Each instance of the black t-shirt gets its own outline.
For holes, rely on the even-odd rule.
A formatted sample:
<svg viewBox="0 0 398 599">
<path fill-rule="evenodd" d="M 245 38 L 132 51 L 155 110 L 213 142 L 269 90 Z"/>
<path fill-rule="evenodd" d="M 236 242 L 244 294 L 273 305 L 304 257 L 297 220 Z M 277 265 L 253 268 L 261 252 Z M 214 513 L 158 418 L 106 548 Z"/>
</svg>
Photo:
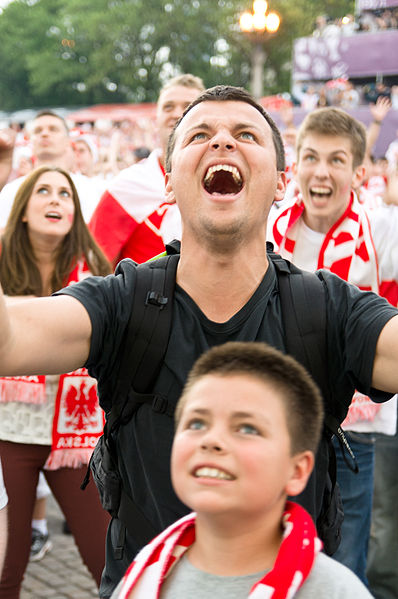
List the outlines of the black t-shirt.
<svg viewBox="0 0 398 599">
<path fill-rule="evenodd" d="M 155 391 L 168 398 L 169 402 L 177 403 L 188 372 L 199 355 L 212 346 L 229 341 L 263 341 L 285 352 L 284 334 L 276 273 L 271 262 L 262 282 L 244 307 L 225 323 L 216 323 L 209 320 L 184 290 L 177 285 L 174 298 L 172 328 L 165 359 L 155 386 Z M 370 394 L 373 363 L 377 340 L 381 330 L 388 320 L 398 313 L 390 304 L 375 294 L 362 292 L 327 271 L 319 271 L 318 275 L 325 283 L 327 294 L 327 331 L 329 362 L 329 379 L 345 398 L 348 388 Z M 126 489 L 159 531 L 188 511 L 178 500 L 171 487 L 169 469 L 170 453 L 174 429 L 173 419 L 166 414 L 153 411 L 151 406 L 143 404 L 131 420 L 118 431 L 118 449 L 121 470 Z M 107 398 L 110 389 L 115 383 L 115 370 L 119 364 L 118 351 L 130 313 L 135 281 L 135 266 L 130 260 L 123 260 L 114 274 L 104 278 L 92 277 L 61 291 L 78 299 L 86 307 L 92 323 L 92 336 L 90 352 L 86 365 L 91 376 L 97 379 L 101 405 L 106 411 L 110 409 Z M 117 533 L 115 528 L 108 539 L 107 570 L 110 566 L 110 543 L 116 545 Z M 373 398 L 382 402 L 390 396 L 372 391 Z M 126 564 L 120 564 L 121 575 Z"/>
</svg>

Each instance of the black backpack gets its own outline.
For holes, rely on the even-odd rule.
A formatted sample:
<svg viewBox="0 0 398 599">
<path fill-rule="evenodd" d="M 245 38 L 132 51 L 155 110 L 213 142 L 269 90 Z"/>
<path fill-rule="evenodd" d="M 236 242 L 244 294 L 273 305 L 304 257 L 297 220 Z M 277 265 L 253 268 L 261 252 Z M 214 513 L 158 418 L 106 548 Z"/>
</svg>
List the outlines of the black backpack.
<svg viewBox="0 0 398 599">
<path fill-rule="evenodd" d="M 119 352 L 119 372 L 103 434 L 94 450 L 85 479 L 81 486 L 82 490 L 88 484 L 91 472 L 99 492 L 102 505 L 113 517 L 118 518 L 141 546 L 145 544 L 158 533 L 139 507 L 125 491 L 119 473 L 115 439 L 119 426 L 129 421 L 135 411 L 142 403 L 150 403 L 158 411 L 163 411 L 172 417 L 173 411 L 167 401 L 151 392 L 160 370 L 167 347 L 171 326 L 173 298 L 180 245 L 178 241 L 166 246 L 166 254 L 136 267 L 136 284 L 130 317 Z M 356 461 L 340 426 L 346 414 L 344 403 L 334 398 L 332 387 L 328 381 L 326 330 L 326 295 L 323 283 L 316 275 L 299 269 L 273 252 L 272 245 L 267 243 L 267 254 L 273 263 L 277 272 L 287 351 L 309 370 L 323 393 L 325 408 L 325 424 L 313 474 L 318 504 L 313 506 L 313 513 L 317 514 L 316 524 L 319 537 L 323 540 L 325 553 L 332 555 L 340 543 L 343 511 L 339 488 L 336 479 L 336 459 L 332 439 L 334 434 L 339 441 L 346 461 L 353 470 L 357 471 Z M 120 539 L 114 556 L 121 558 L 123 551 L 123 539 Z M 350 454 L 351 462 L 347 461 L 344 449 Z M 321 466 L 317 473 L 317 466 L 320 462 Z"/>
</svg>

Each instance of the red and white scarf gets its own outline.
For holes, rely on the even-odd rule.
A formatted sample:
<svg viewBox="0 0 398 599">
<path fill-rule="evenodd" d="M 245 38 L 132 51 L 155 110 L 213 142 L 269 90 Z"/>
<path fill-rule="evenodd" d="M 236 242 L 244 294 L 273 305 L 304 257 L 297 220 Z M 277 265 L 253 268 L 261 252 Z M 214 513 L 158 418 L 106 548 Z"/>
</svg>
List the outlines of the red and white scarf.
<svg viewBox="0 0 398 599">
<path fill-rule="evenodd" d="M 368 216 L 352 191 L 350 200 L 344 213 L 334 224 L 326 234 L 318 258 L 317 269 L 324 268 L 362 289 L 379 293 L 379 273 L 377 257 L 372 237 Z M 301 194 L 297 194 L 293 202 L 278 215 L 272 227 L 272 236 L 275 244 L 275 248 L 283 257 L 292 261 L 299 228 L 299 223 L 304 211 L 304 205 Z"/>
<path fill-rule="evenodd" d="M 252 599 L 292 599 L 307 578 L 312 568 L 316 556 L 323 546 L 316 534 L 316 530 L 310 515 L 299 505 L 288 501 L 282 519 L 284 530 L 282 542 L 272 570 L 267 573 L 263 578 L 254 584 L 248 597 Z M 125 574 L 122 587 L 119 595 L 120 599 L 129 599 L 131 591 L 133 599 L 157 599 L 160 595 L 161 586 L 164 580 L 184 553 L 195 542 L 195 529 L 196 513 L 191 513 L 173 524 L 140 551 Z"/>
<path fill-rule="evenodd" d="M 89 462 L 90 457 L 98 439 L 102 434 L 104 423 L 104 414 L 99 405 L 96 390 L 96 380 L 90 377 L 86 369 L 80 369 L 60 376 L 55 404 L 52 432 L 52 449 L 44 468 L 55 470 L 61 467 L 78 467 Z M 7 402 L 19 402 L 38 405 L 46 403 L 46 378 L 43 374 L 36 376 L 0 377 L 0 403 Z M 83 261 L 79 261 L 68 277 L 67 286 L 79 281 L 90 275 L 87 265 Z"/>
<path fill-rule="evenodd" d="M 324 268 L 364 290 L 380 293 L 378 262 L 370 227 L 368 216 L 353 192 L 351 192 L 350 201 L 344 213 L 326 234 L 317 260 L 317 269 Z M 276 251 L 280 252 L 283 257 L 293 262 L 294 250 L 299 228 L 299 223 L 304 211 L 304 205 L 301 194 L 297 193 L 289 206 L 282 211 L 273 224 L 272 233 Z M 343 424 L 343 429 L 361 420 L 373 421 L 381 405 L 373 402 L 366 396 L 356 391 L 351 404 L 347 416 Z"/>
</svg>

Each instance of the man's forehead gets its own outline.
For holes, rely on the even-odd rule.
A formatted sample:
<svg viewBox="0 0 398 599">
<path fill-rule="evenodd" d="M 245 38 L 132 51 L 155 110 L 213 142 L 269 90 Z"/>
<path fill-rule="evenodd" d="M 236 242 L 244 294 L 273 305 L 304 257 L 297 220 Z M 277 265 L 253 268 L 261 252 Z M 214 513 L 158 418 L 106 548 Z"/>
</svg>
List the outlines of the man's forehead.
<svg viewBox="0 0 398 599">
<path fill-rule="evenodd" d="M 231 100 L 221 101 L 216 100 L 212 101 L 205 101 L 198 104 L 191 109 L 182 120 L 178 128 L 182 131 L 204 124 L 209 124 L 222 123 L 232 128 L 235 126 L 242 124 L 252 125 L 258 129 L 271 132 L 271 128 L 262 114 L 253 106 L 247 102 Z"/>
<path fill-rule="evenodd" d="M 201 92 L 196 88 L 180 85 L 174 85 L 169 88 L 167 88 L 160 93 L 158 100 L 158 109 L 168 102 L 180 102 L 189 104 L 192 101 L 197 98 Z"/>
<path fill-rule="evenodd" d="M 56 126 L 57 128 L 65 130 L 66 134 L 66 129 L 61 119 L 55 116 L 49 115 L 38 116 L 33 122 L 32 125 L 33 131 L 39 128 L 46 126 Z"/>
</svg>

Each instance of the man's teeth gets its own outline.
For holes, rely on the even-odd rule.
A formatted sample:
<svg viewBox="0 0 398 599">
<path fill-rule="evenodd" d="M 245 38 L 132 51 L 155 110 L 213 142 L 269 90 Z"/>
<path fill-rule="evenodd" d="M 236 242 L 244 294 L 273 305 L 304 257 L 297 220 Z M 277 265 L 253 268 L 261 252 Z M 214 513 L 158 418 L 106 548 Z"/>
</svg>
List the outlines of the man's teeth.
<svg viewBox="0 0 398 599">
<path fill-rule="evenodd" d="M 320 195 L 330 195 L 331 191 L 330 190 L 326 188 L 316 187 L 312 187 L 311 189 L 311 193 L 312 193 Z"/>
<path fill-rule="evenodd" d="M 200 477 L 213 478 L 225 480 L 233 480 L 233 476 L 232 476 L 224 471 L 214 468 L 207 467 L 203 467 L 196 470 L 194 474 L 195 477 Z"/>
<path fill-rule="evenodd" d="M 236 183 L 240 184 L 242 180 L 240 174 L 238 170 L 235 166 L 223 164 L 220 164 L 209 167 L 204 180 L 205 183 L 208 183 L 216 171 L 222 171 L 230 172 L 233 176 Z"/>
</svg>

